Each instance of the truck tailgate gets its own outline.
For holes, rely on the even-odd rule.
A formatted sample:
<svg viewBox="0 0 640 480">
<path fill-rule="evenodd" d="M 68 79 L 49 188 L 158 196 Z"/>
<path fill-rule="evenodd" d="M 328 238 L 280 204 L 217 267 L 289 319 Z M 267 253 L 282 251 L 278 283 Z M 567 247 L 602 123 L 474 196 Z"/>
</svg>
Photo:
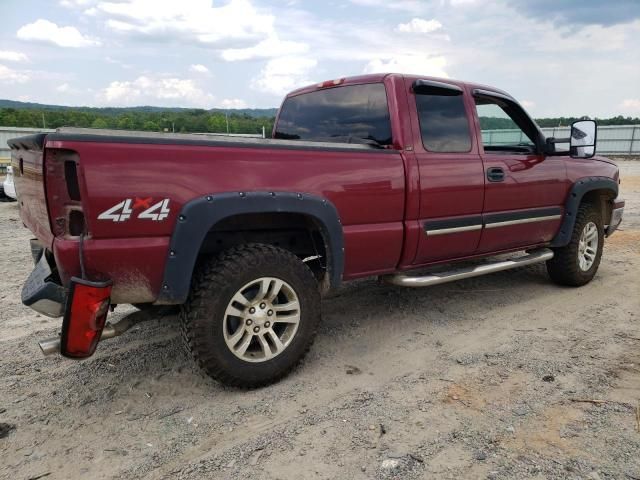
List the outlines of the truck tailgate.
<svg viewBox="0 0 640 480">
<path fill-rule="evenodd" d="M 47 134 L 35 134 L 9 140 L 8 143 L 11 149 L 11 162 L 14 174 L 14 182 L 18 199 L 20 214 L 22 221 L 36 236 L 45 246 L 50 247 L 53 238 L 47 210 L 44 176 L 44 141 Z"/>
</svg>

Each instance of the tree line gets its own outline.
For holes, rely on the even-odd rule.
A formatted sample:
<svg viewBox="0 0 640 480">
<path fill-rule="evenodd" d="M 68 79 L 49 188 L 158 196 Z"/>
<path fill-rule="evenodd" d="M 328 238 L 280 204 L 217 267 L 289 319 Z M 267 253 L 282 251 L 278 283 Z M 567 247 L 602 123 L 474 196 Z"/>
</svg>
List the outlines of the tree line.
<svg viewBox="0 0 640 480">
<path fill-rule="evenodd" d="M 102 128 L 162 132 L 162 131 L 191 133 L 196 132 L 261 134 L 263 126 L 269 135 L 275 119 L 271 116 L 263 117 L 252 116 L 245 113 L 212 111 L 200 109 L 173 111 L 139 111 L 127 109 L 117 113 L 103 113 L 96 109 L 92 110 L 71 109 L 59 110 L 47 110 L 4 108 L 0 108 L 0 126 L 42 128 L 75 127 Z"/>
<path fill-rule="evenodd" d="M 190 133 L 197 132 L 261 134 L 264 127 L 268 136 L 271 132 L 275 117 L 250 115 L 243 112 L 225 111 L 213 111 L 201 109 L 188 109 L 161 111 L 150 111 L 130 109 L 58 109 L 44 110 L 40 109 L 0 108 L 0 126 L 41 128 L 76 127 L 101 128 L 150 131 L 159 132 L 165 131 Z M 514 124 L 509 118 L 481 117 L 481 129 L 503 129 L 514 128 Z M 535 119 L 540 127 L 553 127 L 566 126 L 585 117 L 557 117 Z M 640 124 L 640 118 L 616 116 L 611 118 L 597 119 L 599 125 L 621 125 Z"/>
</svg>

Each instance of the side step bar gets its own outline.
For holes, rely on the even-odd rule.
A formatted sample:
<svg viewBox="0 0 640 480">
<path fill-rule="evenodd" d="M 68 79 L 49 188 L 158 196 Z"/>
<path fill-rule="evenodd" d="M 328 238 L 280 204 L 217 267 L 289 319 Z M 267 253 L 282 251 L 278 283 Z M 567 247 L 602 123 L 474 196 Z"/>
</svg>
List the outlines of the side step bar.
<svg viewBox="0 0 640 480">
<path fill-rule="evenodd" d="M 547 248 L 533 251 L 523 256 L 512 259 L 486 263 L 470 267 L 466 267 L 445 272 L 433 273 L 422 276 L 411 276 L 403 274 L 386 275 L 382 277 L 382 280 L 390 284 L 407 287 L 425 287 L 478 276 L 543 262 L 552 259 L 554 255 L 553 251 Z"/>
</svg>

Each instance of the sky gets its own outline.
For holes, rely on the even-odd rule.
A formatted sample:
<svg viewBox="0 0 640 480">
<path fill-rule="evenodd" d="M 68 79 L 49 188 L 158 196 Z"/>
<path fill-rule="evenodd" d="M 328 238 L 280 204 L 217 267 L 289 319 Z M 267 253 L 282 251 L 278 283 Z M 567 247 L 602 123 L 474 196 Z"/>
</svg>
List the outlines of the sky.
<svg viewBox="0 0 640 480">
<path fill-rule="evenodd" d="M 585 115 L 603 117 L 618 115 L 640 116 L 640 0 L 343 0 L 212 0 L 0 0 L 0 98 L 75 106 L 153 106 L 213 108 L 278 107 L 285 92 L 307 84 L 364 73 L 393 72 L 453 78 L 492 85 L 512 93 L 535 117 Z"/>
</svg>

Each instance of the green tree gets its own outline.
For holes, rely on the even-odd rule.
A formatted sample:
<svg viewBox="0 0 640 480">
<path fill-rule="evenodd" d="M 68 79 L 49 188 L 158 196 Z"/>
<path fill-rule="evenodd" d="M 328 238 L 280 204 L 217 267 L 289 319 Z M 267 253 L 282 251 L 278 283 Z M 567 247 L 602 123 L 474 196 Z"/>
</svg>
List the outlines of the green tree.
<svg viewBox="0 0 640 480">
<path fill-rule="evenodd" d="M 160 127 L 159 126 L 156 122 L 149 120 L 147 120 L 143 125 L 143 130 L 148 131 L 160 131 Z"/>
<path fill-rule="evenodd" d="M 107 122 L 104 118 L 96 118 L 91 124 L 92 129 L 93 128 L 107 129 L 109 126 Z"/>
</svg>

